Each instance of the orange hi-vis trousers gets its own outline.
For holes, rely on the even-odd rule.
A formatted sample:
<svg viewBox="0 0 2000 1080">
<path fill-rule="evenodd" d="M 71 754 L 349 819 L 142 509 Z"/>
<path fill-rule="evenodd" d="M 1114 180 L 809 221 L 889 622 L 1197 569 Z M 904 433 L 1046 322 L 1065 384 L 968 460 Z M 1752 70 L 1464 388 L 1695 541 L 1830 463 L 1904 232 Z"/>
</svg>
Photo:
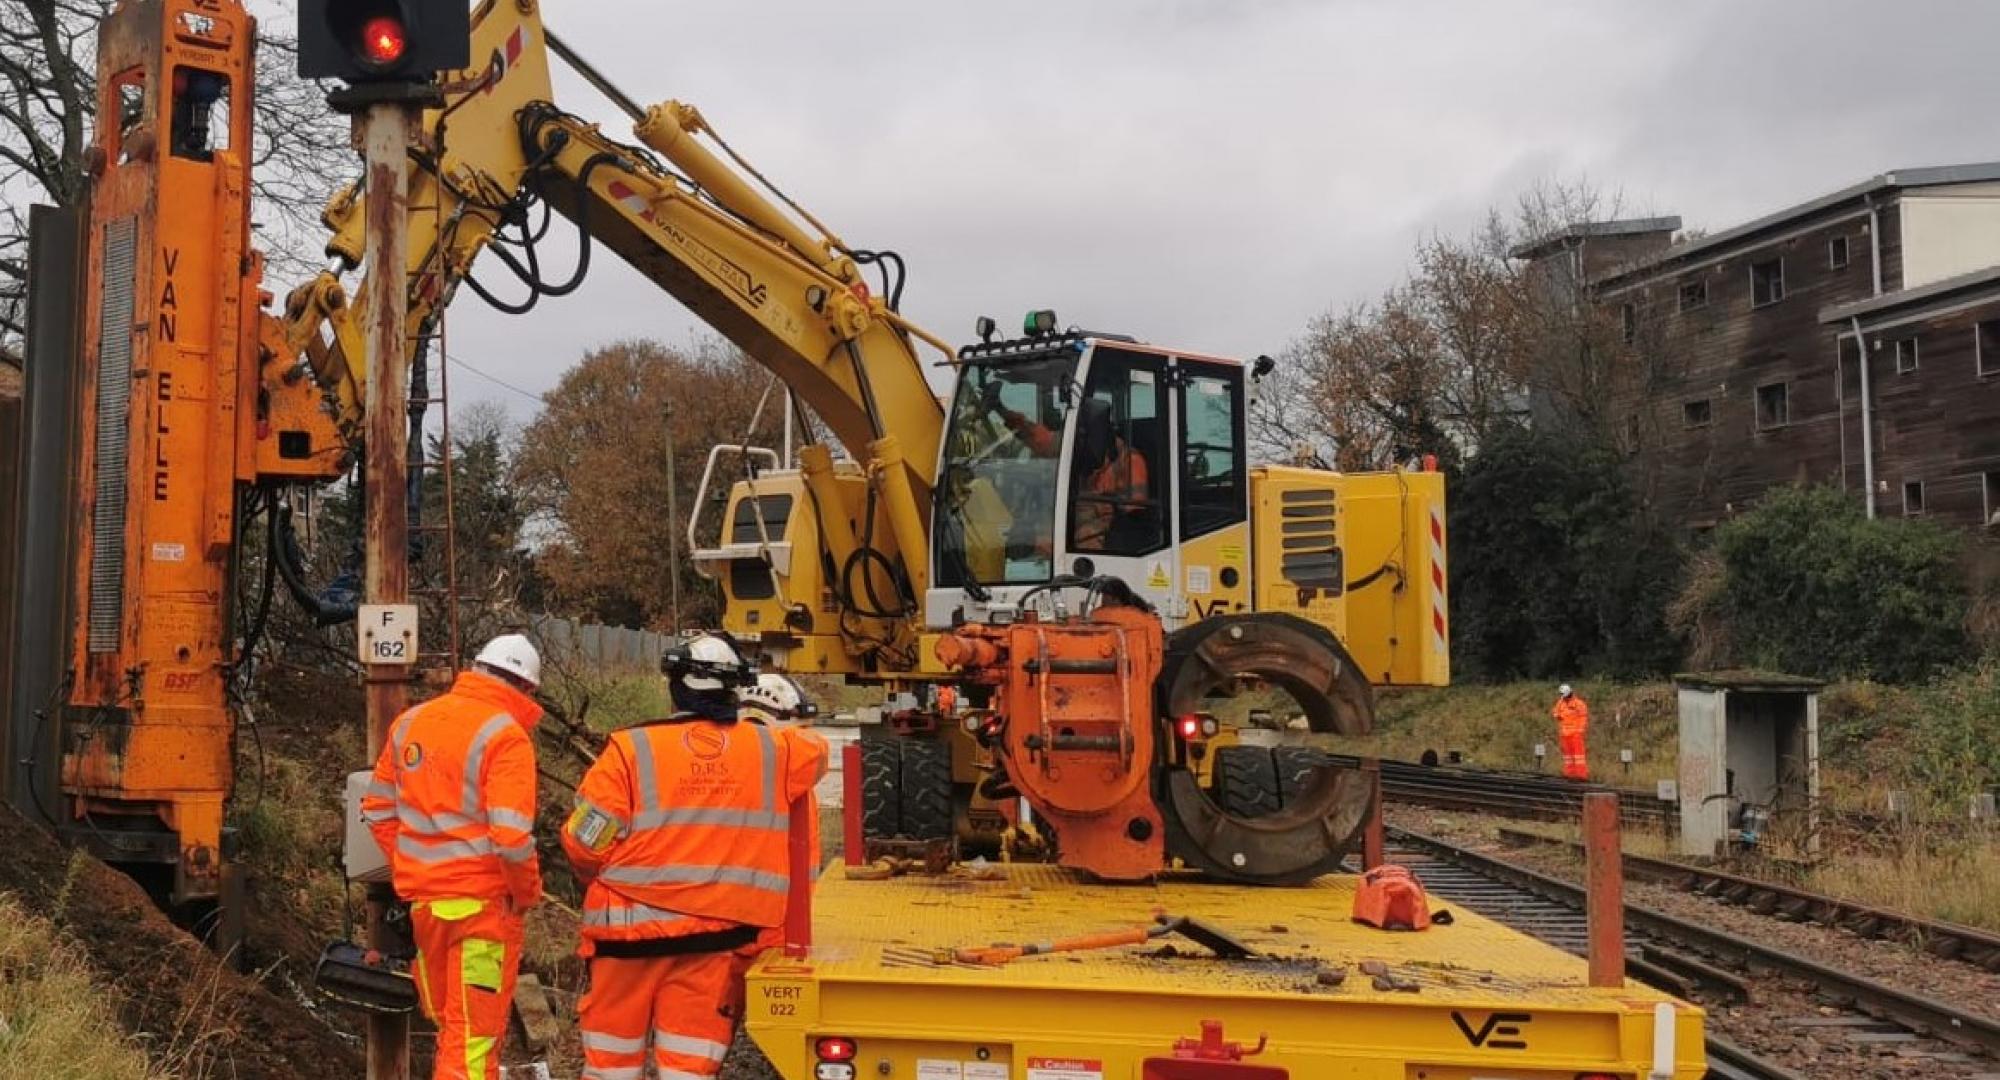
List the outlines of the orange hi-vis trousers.
<svg viewBox="0 0 2000 1080">
<path fill-rule="evenodd" d="M 597 956 L 590 959 L 590 985 L 580 1004 L 579 1017 L 585 1065 L 583 1080 L 637 1080 L 654 1075 L 662 1080 L 698 1080 L 718 1075 L 743 1009 L 743 980 L 751 957 L 732 951 L 632 958 Z"/>
<path fill-rule="evenodd" d="M 1588 772 L 1585 735 L 1581 730 L 1573 733 L 1565 732 L 1559 735 L 1559 746 L 1562 758 L 1562 774 L 1565 778 L 1577 780 L 1588 780 Z"/>
<path fill-rule="evenodd" d="M 498 1080 L 502 1043 L 506 1033 L 524 939 L 522 920 L 502 900 L 455 898 L 416 901 L 412 906 L 412 924 L 418 953 L 414 972 L 423 1010 L 438 1028 L 433 1080 Z"/>
</svg>

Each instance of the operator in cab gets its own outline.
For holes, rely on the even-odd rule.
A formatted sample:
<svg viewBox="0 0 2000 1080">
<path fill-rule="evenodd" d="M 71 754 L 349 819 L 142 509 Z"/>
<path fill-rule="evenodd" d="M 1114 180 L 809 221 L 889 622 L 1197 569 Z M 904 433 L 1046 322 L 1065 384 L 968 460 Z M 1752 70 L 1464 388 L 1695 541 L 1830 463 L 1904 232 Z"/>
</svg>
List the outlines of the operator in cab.
<svg viewBox="0 0 2000 1080">
<path fill-rule="evenodd" d="M 620 1080 L 638 1076 L 705 1077 L 718 1074 L 744 1008 L 744 974 L 770 933 L 781 927 L 790 891 L 789 826 L 791 803 L 809 795 L 826 768 L 826 744 L 809 730 L 766 723 L 761 699 L 745 711 L 738 695 L 756 684 L 750 667 L 727 640 L 708 634 L 674 646 L 661 658 L 674 715 L 618 731 L 582 780 L 574 809 L 562 832 L 563 846 L 585 890 L 581 953 L 589 962 L 589 987 L 578 1007 L 586 1080 Z"/>
<path fill-rule="evenodd" d="M 1099 552 L 1110 550 L 1113 530 L 1121 520 L 1143 516 L 1150 505 L 1150 476 L 1147 458 L 1131 446 L 1117 424 L 1111 402 L 1098 396 L 1083 401 L 1078 420 L 1074 467 L 1076 486 L 1072 497 L 1071 546 L 1076 551 Z M 1060 435 L 1055 430 L 1005 406 L 997 395 L 990 395 L 989 409 L 1035 456 L 1054 457 L 1060 453 Z M 1038 547 L 1052 552 L 1052 537 L 1045 543 L 1038 537 Z"/>
<path fill-rule="evenodd" d="M 404 712 L 394 723 L 361 804 L 361 816 L 389 858 L 395 890 L 410 905 L 417 955 L 414 975 L 422 1010 L 438 1027 L 433 1080 L 496 1080 L 524 943 L 523 916 L 542 896 L 542 883 L 533 835 L 538 773 L 531 733 L 544 712 L 533 697 L 540 683 L 540 656 L 525 636 L 508 633 L 490 641 L 446 693 Z"/>
</svg>

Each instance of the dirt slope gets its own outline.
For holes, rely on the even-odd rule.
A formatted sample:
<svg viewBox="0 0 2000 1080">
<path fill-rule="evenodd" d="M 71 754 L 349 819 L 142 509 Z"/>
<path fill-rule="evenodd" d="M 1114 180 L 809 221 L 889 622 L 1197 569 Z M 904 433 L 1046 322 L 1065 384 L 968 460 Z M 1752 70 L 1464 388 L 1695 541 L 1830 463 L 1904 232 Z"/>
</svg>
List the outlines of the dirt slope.
<svg viewBox="0 0 2000 1080">
<path fill-rule="evenodd" d="M 115 1005 L 127 1029 L 146 1038 L 155 1055 L 179 1061 L 182 1073 L 246 1080 L 349 1080 L 363 1069 L 358 1052 L 304 1009 L 221 965 L 213 954 L 162 915 L 130 878 L 86 856 L 70 851 L 8 809 L 0 808 L 0 832 L 10 837 L 6 858 L 0 860 L 0 891 L 11 893 L 23 906 L 52 920 L 83 946 L 102 986 L 119 998 Z"/>
</svg>

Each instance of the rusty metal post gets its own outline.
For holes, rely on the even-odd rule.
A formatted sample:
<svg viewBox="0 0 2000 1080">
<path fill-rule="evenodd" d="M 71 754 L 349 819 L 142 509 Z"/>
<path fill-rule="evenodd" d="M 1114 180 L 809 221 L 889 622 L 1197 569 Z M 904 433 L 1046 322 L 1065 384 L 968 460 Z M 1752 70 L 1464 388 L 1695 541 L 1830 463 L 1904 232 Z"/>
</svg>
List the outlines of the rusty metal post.
<svg viewBox="0 0 2000 1080">
<path fill-rule="evenodd" d="M 863 801 L 864 797 L 862 750 L 858 738 L 842 747 L 842 778 L 843 792 L 842 815 L 842 835 L 843 865 L 857 868 L 866 862 Z"/>
<path fill-rule="evenodd" d="M 364 602 L 372 604 L 408 603 L 408 345 L 406 338 L 408 153 L 421 116 L 412 105 L 384 103 L 372 105 L 357 120 L 356 131 L 365 159 L 365 327 L 366 355 L 364 486 Z M 369 664 L 366 675 L 367 752 L 372 766 L 396 717 L 408 706 L 410 667 Z M 400 1015 L 371 1015 L 367 1023 L 366 1075 L 369 1080 L 409 1080 L 408 1018 Z M 385 909 L 394 898 L 379 885 L 370 894 L 367 910 L 368 941 L 378 949 L 390 944 L 384 924 Z"/>
<path fill-rule="evenodd" d="M 1368 816 L 1363 835 L 1363 871 L 1372 870 L 1386 862 L 1384 807 L 1380 759 L 1370 757 L 1362 759 L 1361 767 L 1369 789 L 1369 805 Z"/>
<path fill-rule="evenodd" d="M 1583 831 L 1586 857 L 1588 968 L 1589 986 L 1616 989 L 1625 985 L 1624 907 L 1620 831 L 1620 801 L 1616 792 L 1587 792 L 1583 802 Z"/>
</svg>

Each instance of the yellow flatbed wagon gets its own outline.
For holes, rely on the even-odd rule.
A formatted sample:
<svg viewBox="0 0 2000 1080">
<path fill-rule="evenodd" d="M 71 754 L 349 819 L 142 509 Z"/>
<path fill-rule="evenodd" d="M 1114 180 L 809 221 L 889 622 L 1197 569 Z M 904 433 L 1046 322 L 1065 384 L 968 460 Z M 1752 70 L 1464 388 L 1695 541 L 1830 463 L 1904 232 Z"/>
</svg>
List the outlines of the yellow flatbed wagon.
<svg viewBox="0 0 2000 1080">
<path fill-rule="evenodd" d="M 1357 878 L 1332 875 L 1302 888 L 1256 888 L 1173 878 L 1142 887 L 1087 884 L 1055 866 L 1016 864 L 985 881 L 964 873 L 863 882 L 829 867 L 814 896 L 814 943 L 804 960 L 769 953 L 750 971 L 746 1028 L 785 1080 L 1500 1080 L 1697 1079 L 1705 1075 L 1702 1011 L 1644 986 L 1590 989 L 1584 961 L 1453 905 L 1453 921 L 1418 933 L 1384 932 L 1349 921 Z M 953 948 L 1051 941 L 1146 925 L 1159 913 L 1197 918 L 1242 940 L 1263 955 L 1251 960 L 1221 960 L 1188 940 L 1171 937 L 1114 949 L 1026 956 L 1001 966 L 953 963 Z M 1220 1022 L 1223 1041 L 1263 1051 L 1250 1056 L 1175 1057 L 1177 1040 L 1199 1041 L 1205 1022 Z"/>
</svg>

